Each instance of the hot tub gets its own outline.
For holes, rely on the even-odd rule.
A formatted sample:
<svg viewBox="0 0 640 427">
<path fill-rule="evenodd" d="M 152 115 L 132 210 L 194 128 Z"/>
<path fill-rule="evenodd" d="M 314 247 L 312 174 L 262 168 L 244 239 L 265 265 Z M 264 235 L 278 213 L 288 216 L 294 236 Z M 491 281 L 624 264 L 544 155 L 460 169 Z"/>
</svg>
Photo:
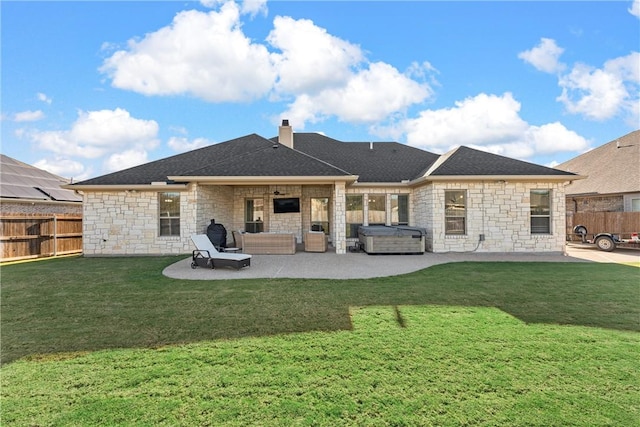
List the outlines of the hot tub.
<svg viewBox="0 0 640 427">
<path fill-rule="evenodd" d="M 423 254 L 425 251 L 426 229 L 422 228 L 405 226 L 360 226 L 358 230 L 359 241 L 362 248 L 367 254 Z"/>
</svg>

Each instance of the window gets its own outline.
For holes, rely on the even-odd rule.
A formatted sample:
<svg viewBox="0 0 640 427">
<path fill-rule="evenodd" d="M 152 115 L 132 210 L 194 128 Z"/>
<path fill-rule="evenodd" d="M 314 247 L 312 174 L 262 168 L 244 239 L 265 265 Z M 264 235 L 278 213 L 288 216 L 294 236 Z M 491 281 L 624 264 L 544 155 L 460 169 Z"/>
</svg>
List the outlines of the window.
<svg viewBox="0 0 640 427">
<path fill-rule="evenodd" d="M 346 238 L 358 238 L 358 227 L 362 225 L 364 216 L 363 215 L 363 199 L 362 195 L 346 195 Z"/>
<path fill-rule="evenodd" d="M 462 235 L 466 234 L 466 190 L 449 190 L 445 192 L 445 234 L 450 235 Z"/>
<path fill-rule="evenodd" d="M 640 212 L 640 198 L 635 198 L 631 200 L 631 211 L 634 212 Z"/>
<path fill-rule="evenodd" d="M 180 236 L 180 194 L 177 192 L 164 192 L 158 194 L 159 200 L 159 236 Z"/>
<path fill-rule="evenodd" d="M 263 232 L 264 230 L 263 217 L 264 219 L 264 200 L 260 198 L 261 199 L 245 199 L 245 231 L 249 233 L 254 233 Z"/>
<path fill-rule="evenodd" d="M 329 234 L 329 198 L 311 198 L 311 224 L 312 230 L 318 229 L 318 231 L 323 230 L 325 234 Z"/>
<path fill-rule="evenodd" d="M 408 209 L 408 195 L 391 194 L 391 225 L 408 225 L 408 221 L 409 216 Z"/>
<path fill-rule="evenodd" d="M 368 195 L 368 225 L 386 225 L 386 195 Z"/>
<path fill-rule="evenodd" d="M 551 232 L 550 197 L 550 190 L 531 190 L 530 195 L 531 228 L 531 234 L 548 234 Z"/>
</svg>

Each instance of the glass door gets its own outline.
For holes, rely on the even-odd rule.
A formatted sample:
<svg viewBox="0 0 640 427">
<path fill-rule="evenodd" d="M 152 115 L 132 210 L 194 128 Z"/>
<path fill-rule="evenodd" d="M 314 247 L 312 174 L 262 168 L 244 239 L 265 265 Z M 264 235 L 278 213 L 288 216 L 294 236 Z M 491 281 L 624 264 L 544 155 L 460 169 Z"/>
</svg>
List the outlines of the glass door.
<svg viewBox="0 0 640 427">
<path fill-rule="evenodd" d="M 325 234 L 329 235 L 329 198 L 311 198 L 311 229 L 314 231 L 324 231 Z"/>
</svg>

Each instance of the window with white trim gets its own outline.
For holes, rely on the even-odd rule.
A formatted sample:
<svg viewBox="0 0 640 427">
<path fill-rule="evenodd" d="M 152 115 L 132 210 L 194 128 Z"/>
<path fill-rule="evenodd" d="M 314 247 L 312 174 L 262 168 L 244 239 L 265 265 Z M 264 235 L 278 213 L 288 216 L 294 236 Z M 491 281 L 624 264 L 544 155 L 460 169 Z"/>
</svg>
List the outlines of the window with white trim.
<svg viewBox="0 0 640 427">
<path fill-rule="evenodd" d="M 159 206 L 159 236 L 180 236 L 180 192 L 163 192 L 158 194 Z"/>
<path fill-rule="evenodd" d="M 547 189 L 536 189 L 530 191 L 530 210 L 531 234 L 551 234 L 551 191 Z"/>
<path fill-rule="evenodd" d="M 445 190 L 445 235 L 466 235 L 466 190 Z"/>
</svg>

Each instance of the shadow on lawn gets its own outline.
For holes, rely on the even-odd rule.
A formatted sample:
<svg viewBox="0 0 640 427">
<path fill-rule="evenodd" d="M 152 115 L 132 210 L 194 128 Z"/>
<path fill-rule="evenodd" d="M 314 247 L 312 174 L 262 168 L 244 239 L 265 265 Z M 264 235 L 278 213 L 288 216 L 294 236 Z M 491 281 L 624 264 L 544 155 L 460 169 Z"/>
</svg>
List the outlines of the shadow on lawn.
<svg viewBox="0 0 640 427">
<path fill-rule="evenodd" d="M 350 307 L 367 306 L 394 306 L 398 327 L 407 327 L 399 307 L 410 305 L 431 305 L 496 307 L 527 323 L 565 324 L 633 331 L 638 331 L 640 288 L 637 268 L 608 264 L 544 263 L 460 263 L 440 265 L 402 276 L 356 280 L 302 280 L 286 279 L 270 280 L 190 281 L 169 279 L 161 275 L 163 267 L 175 262 L 175 258 L 112 259 L 81 258 L 40 263 L 36 267 L 20 265 L 3 268 L 1 303 L 2 315 L 1 362 L 9 362 L 25 356 L 117 348 L 142 348 L 201 341 L 313 331 L 351 330 Z"/>
</svg>

